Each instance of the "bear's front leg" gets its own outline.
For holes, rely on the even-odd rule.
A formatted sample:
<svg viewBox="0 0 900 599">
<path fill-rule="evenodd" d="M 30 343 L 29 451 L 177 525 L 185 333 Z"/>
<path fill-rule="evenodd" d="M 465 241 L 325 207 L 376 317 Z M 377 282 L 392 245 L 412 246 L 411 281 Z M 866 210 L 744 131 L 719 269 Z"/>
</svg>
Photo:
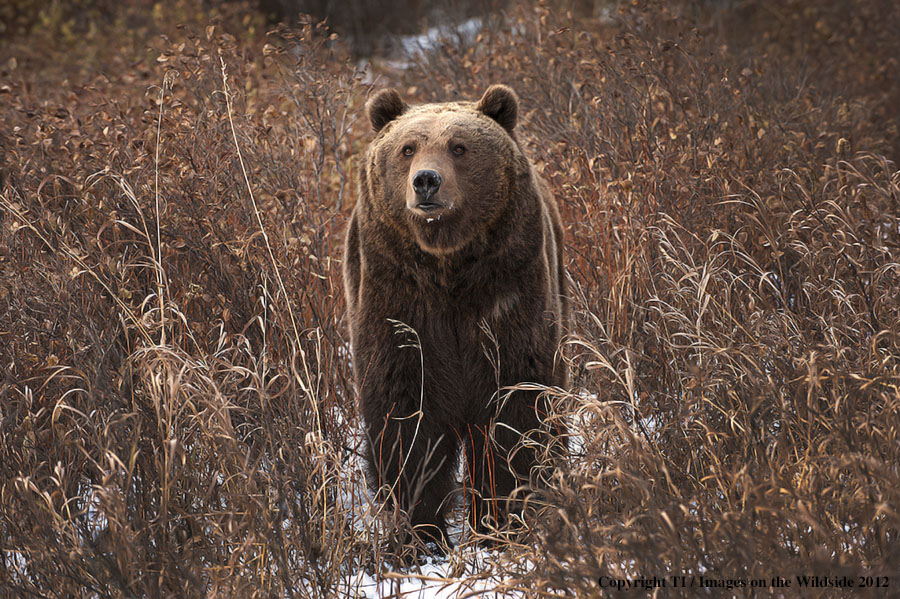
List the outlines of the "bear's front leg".
<svg viewBox="0 0 900 599">
<path fill-rule="evenodd" d="M 552 442 L 541 419 L 540 406 L 543 402 L 537 391 L 523 390 L 506 395 L 494 411 L 477 419 L 478 424 L 470 425 L 465 445 L 467 486 L 471 488 L 473 496 L 469 512 L 470 526 L 479 533 L 488 534 L 493 527 L 501 528 L 509 524 L 509 515 L 521 513 L 524 500 L 532 490 L 540 486 L 536 476 L 538 472 L 537 467 L 543 464 L 546 458 L 546 447 Z"/>
<path fill-rule="evenodd" d="M 367 459 L 370 486 L 390 508 L 403 510 L 407 514 L 415 535 L 424 542 L 435 542 L 441 548 L 450 546 L 446 530 L 446 516 L 455 486 L 454 478 L 459 445 L 456 436 L 447 430 L 443 414 L 428 403 L 428 397 L 422 387 L 422 358 L 418 344 L 403 342 L 409 330 L 399 332 L 386 326 L 378 336 L 364 340 L 360 345 L 371 349 L 358 365 L 361 384 L 361 403 L 367 438 Z"/>
<path fill-rule="evenodd" d="M 536 506 L 541 500 L 541 490 L 546 488 L 558 459 L 565 454 L 567 432 L 563 423 L 553 416 L 552 403 L 546 392 L 533 388 L 528 389 L 516 388 L 522 383 L 542 382 L 546 384 L 559 383 L 564 375 L 554 373 L 554 345 L 548 340 L 543 343 L 506 336 L 499 343 L 501 369 L 506 366 L 507 372 L 502 374 L 496 394 L 476 401 L 465 441 L 466 487 L 471 490 L 469 522 L 474 530 L 483 534 L 511 523 L 510 515 L 521 515 L 526 499 Z M 507 330 L 522 331 L 526 327 L 520 326 Z M 522 348 L 535 349 L 539 351 L 513 351 Z"/>
</svg>

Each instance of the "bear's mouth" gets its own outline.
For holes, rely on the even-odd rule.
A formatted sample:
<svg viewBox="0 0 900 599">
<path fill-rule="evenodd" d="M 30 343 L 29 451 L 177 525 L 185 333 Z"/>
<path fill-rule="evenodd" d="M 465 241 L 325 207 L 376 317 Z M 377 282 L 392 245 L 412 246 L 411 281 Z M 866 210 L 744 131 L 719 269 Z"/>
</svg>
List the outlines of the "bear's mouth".
<svg viewBox="0 0 900 599">
<path fill-rule="evenodd" d="M 419 220 L 420 219 L 426 222 L 435 222 L 452 209 L 452 205 L 448 206 L 447 204 L 432 199 L 426 200 L 422 199 L 409 208 L 410 212 Z"/>
<path fill-rule="evenodd" d="M 463 216 L 459 210 L 454 210 L 452 205 L 448 205 L 441 203 L 437 209 L 427 212 L 416 206 L 408 210 L 409 225 L 419 247 L 427 253 L 438 255 L 445 255 L 457 250 L 467 240 L 466 229 L 460 225 Z"/>
<path fill-rule="evenodd" d="M 415 205 L 415 208 L 426 213 L 429 213 L 437 211 L 444 207 L 442 203 L 426 201 L 424 202 L 420 202 Z"/>
</svg>

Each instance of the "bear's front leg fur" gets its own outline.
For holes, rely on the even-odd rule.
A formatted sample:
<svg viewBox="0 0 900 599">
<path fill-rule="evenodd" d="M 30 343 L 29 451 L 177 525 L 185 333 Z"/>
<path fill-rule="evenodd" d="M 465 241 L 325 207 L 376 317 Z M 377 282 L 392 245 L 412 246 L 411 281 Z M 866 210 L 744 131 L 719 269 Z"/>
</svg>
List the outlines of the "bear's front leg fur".
<svg viewBox="0 0 900 599">
<path fill-rule="evenodd" d="M 459 442 L 453 435 L 448 435 L 444 416 L 425 403 L 422 387 L 422 351 L 413 332 L 396 321 L 371 322 L 361 336 L 360 345 L 370 350 L 358 357 L 362 371 L 360 398 L 367 442 L 366 455 L 370 488 L 376 489 L 380 499 L 406 513 L 416 535 L 423 541 L 432 541 L 443 546 L 449 545 L 446 529 L 446 515 L 455 485 L 454 477 L 458 460 Z"/>
</svg>

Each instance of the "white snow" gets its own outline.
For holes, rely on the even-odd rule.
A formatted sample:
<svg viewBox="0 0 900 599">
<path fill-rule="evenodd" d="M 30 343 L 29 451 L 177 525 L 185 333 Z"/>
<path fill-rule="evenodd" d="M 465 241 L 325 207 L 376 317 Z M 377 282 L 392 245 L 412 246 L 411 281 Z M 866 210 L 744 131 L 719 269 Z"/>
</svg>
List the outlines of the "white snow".
<svg viewBox="0 0 900 599">
<path fill-rule="evenodd" d="M 445 24 L 429 28 L 426 32 L 416 35 L 401 36 L 399 40 L 404 56 L 411 58 L 423 58 L 429 52 L 438 47 L 448 39 L 456 38 L 467 41 L 474 40 L 483 27 L 483 20 L 479 17 L 474 17 L 458 24 Z"/>
<path fill-rule="evenodd" d="M 407 571 L 395 572 L 388 572 L 376 577 L 362 571 L 357 572 L 346 596 L 370 599 L 393 597 L 415 599 L 458 599 L 464 597 L 518 598 L 525 596 L 522 592 L 506 588 L 511 584 L 492 571 L 493 554 L 483 549 L 468 550 L 460 557 L 460 550 L 455 551 L 450 557 L 431 560 Z M 464 574 L 457 577 L 450 574 L 458 567 L 456 560 L 460 558 L 465 560 Z"/>
</svg>

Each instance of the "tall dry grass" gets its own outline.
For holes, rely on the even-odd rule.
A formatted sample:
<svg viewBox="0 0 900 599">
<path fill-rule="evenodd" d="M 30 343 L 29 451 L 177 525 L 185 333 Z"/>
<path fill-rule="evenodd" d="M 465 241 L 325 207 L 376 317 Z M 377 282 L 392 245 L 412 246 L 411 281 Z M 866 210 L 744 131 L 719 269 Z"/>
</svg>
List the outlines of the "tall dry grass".
<svg viewBox="0 0 900 599">
<path fill-rule="evenodd" d="M 327 596 L 349 577 L 348 564 L 373 552 L 358 548 L 363 534 L 358 521 L 367 503 L 355 467 L 354 411 L 342 321 L 343 303 L 336 248 L 350 200 L 349 132 L 365 91 L 345 56 L 329 49 L 330 35 L 312 24 L 257 45 L 251 57 L 231 33 L 213 26 L 166 42 L 154 64 L 110 78 L 104 74 L 32 95 L 24 76 L 4 116 L 14 124 L 3 167 L 7 178 L 3 194 L 3 395 L 2 585 L 12 593 L 64 596 L 270 596 Z M 275 50 L 283 46 L 298 53 L 287 58 Z"/>
<path fill-rule="evenodd" d="M 896 577 L 900 554 L 900 176 L 890 159 L 899 137 L 889 101 L 897 95 L 894 24 L 900 24 L 893 3 L 827 3 L 817 8 L 763 2 L 697 10 L 697 5 L 641 5 L 604 19 L 545 8 L 514 8 L 489 24 L 474 43 L 456 38 L 418 57 L 404 72 L 377 60 L 360 74 L 339 39 L 310 22 L 263 35 L 263 18 L 230 3 L 196 14 L 180 3 L 152 17 L 126 41 L 121 24 L 86 33 L 82 47 L 41 29 L 9 43 L 1 54 L 0 149 L 0 592 L 7 596 L 75 597 L 248 596 L 331 596 L 348 591 L 360 570 L 376 571 L 404 556 L 402 523 L 379 511 L 363 490 L 340 274 L 340 242 L 355 186 L 353 162 L 370 135 L 356 116 L 372 86 L 395 85 L 421 101 L 477 96 L 492 81 L 513 84 L 523 101 L 522 138 L 562 204 L 576 318 L 563 351 L 574 375 L 571 389 L 551 390 L 574 437 L 569 454 L 520 536 L 499 541 L 498 576 L 528 596 L 597 596 L 597 578 L 686 575 L 749 579 L 805 574 Z M 688 596 L 788 596 L 783 590 L 700 589 Z M 810 589 L 809 596 L 861 596 L 859 590 Z M 451 571 L 464 572 L 465 546 L 453 554 Z M 114 44 L 122 51 L 109 58 L 97 49 Z M 835 46 L 846 41 L 857 52 L 842 54 Z M 685 596 L 669 587 L 660 596 Z"/>
</svg>

